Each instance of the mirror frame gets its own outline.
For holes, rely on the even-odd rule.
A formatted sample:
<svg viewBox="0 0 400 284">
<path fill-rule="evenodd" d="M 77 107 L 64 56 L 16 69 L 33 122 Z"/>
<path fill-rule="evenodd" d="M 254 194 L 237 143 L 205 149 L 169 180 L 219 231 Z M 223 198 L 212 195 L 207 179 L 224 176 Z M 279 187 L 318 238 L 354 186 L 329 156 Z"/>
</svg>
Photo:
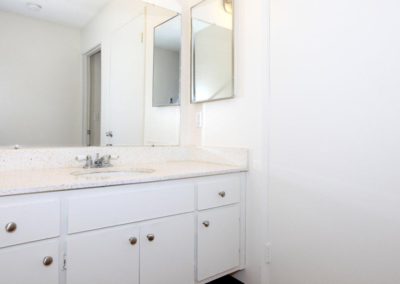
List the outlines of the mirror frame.
<svg viewBox="0 0 400 284">
<path fill-rule="evenodd" d="M 194 72 L 195 62 L 195 58 L 193 30 L 193 9 L 200 5 L 209 0 L 203 0 L 198 3 L 194 5 L 190 8 L 190 83 L 191 93 L 190 98 L 191 96 L 190 103 L 193 104 L 200 104 L 202 103 L 218 101 L 232 99 L 236 97 L 236 82 L 235 73 L 236 75 L 235 46 L 235 15 L 236 11 L 235 6 L 235 0 L 232 0 L 232 59 L 232 96 L 222 98 L 205 100 L 200 101 L 195 99 L 195 76 Z"/>
<path fill-rule="evenodd" d="M 152 107 L 162 107 L 177 106 L 181 106 L 181 102 L 182 90 L 181 86 L 182 76 L 182 40 L 183 36 L 182 27 L 182 14 L 177 12 L 176 16 L 173 17 L 155 26 L 154 25 L 153 32 L 153 56 L 152 77 L 153 75 L 152 84 Z M 155 56 L 154 52 L 155 48 L 155 42 L 156 36 L 155 32 L 156 28 L 176 18 L 180 17 L 180 44 L 179 65 L 179 80 L 178 84 L 179 90 L 179 94 L 178 92 L 179 98 L 176 104 L 169 104 L 154 106 L 153 102 L 154 90 L 154 76 L 155 60 Z"/>
</svg>

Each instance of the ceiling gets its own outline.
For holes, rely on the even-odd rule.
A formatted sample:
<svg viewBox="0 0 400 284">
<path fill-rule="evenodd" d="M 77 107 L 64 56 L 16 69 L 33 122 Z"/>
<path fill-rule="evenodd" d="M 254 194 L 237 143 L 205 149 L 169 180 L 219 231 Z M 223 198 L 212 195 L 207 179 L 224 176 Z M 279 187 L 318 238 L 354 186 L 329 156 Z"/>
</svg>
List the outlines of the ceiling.
<svg viewBox="0 0 400 284">
<path fill-rule="evenodd" d="M 0 10 L 17 13 L 22 15 L 41 19 L 73 27 L 81 28 L 85 26 L 100 10 L 103 7 L 112 0 L 0 0 Z M 28 3 L 33 3 L 42 6 L 42 10 L 38 11 L 32 10 L 28 8 Z"/>
</svg>

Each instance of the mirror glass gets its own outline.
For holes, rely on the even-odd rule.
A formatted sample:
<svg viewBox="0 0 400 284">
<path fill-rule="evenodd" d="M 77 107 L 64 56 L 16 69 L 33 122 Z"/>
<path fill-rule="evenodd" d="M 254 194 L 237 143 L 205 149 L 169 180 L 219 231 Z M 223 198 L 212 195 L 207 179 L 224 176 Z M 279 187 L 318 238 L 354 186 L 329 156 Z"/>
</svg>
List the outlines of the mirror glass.
<svg viewBox="0 0 400 284">
<path fill-rule="evenodd" d="M 180 91 L 180 72 L 181 26 L 181 17 L 177 15 L 174 19 L 170 19 L 154 28 L 153 71 L 153 107 L 169 106 L 174 105 L 179 105 Z"/>
<path fill-rule="evenodd" d="M 180 120 L 179 97 L 181 35 L 180 30 L 181 21 L 178 12 L 137 0 L 63 0 L 53 1 L 39 0 L 31 2 L 8 0 L 0 0 L 0 146 L 20 145 L 24 147 L 65 146 L 179 145 Z"/>
<path fill-rule="evenodd" d="M 233 75 L 234 71 L 233 54 L 233 5 L 232 0 L 205 0 L 192 8 L 192 103 L 218 100 L 230 98 L 234 97 L 234 84 Z"/>
</svg>

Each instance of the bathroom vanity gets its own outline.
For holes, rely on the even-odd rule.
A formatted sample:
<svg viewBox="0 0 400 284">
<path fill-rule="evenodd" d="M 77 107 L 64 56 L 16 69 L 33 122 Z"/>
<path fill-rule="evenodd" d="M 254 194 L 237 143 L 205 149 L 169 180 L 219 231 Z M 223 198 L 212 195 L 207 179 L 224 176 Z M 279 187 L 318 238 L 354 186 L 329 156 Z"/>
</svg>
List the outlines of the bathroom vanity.
<svg viewBox="0 0 400 284">
<path fill-rule="evenodd" d="M 0 67 L 2 74 L 2 93 L 13 98 L 0 105 L 2 117 L 0 145 L 0 284 L 200 284 L 245 268 L 245 206 L 247 151 L 242 149 L 202 149 L 178 146 L 184 140 L 201 146 L 199 130 L 189 129 L 196 113 L 189 111 L 188 102 L 201 103 L 234 97 L 233 1 L 217 0 L 199 1 L 187 16 L 191 19 L 191 28 L 181 18 L 182 6 L 171 3 L 152 4 L 155 1 L 105 0 L 86 5 L 84 1 L 62 1 L 63 13 L 59 13 L 59 5 L 27 3 L 27 7 L 11 3 L 0 6 L 0 22 L 5 28 L 0 56 L 6 58 Z M 181 79 L 181 70 L 192 70 L 192 98 L 183 98 L 180 93 L 188 83 Z M 181 36 L 192 28 L 192 50 L 182 50 Z M 192 66 L 180 65 L 184 53 L 192 52 Z M 181 134 L 181 119 L 190 122 Z M 106 169 L 89 169 L 93 166 L 111 166 Z M 188 111 L 181 112 L 181 100 Z M 195 139 L 181 139 L 193 135 Z M 89 157 L 99 157 L 93 162 Z"/>
<path fill-rule="evenodd" d="M 137 284 L 176 284 L 205 283 L 221 276 L 244 268 L 245 193 L 246 175 L 244 168 L 203 162 L 176 161 L 146 165 L 154 171 L 141 172 L 131 176 L 103 177 L 105 175 L 73 176 L 70 169 L 35 170 L 34 175 L 42 175 L 44 182 L 26 176 L 19 179 L 27 179 L 26 185 L 13 190 L 0 190 L 0 248 L 0 283 L 19 284 L 88 284 Z M 24 171 L 2 172 L 2 178 L 12 180 L 12 176 Z M 58 176 L 52 180 L 50 176 Z M 48 181 L 44 188 L 46 177 Z"/>
</svg>

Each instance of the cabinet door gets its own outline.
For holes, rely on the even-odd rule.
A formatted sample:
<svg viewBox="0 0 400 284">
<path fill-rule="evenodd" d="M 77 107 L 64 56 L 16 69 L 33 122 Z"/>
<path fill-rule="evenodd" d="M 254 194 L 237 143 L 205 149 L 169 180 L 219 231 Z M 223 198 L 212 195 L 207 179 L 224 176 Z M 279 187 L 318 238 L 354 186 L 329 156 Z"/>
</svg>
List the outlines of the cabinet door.
<svg viewBox="0 0 400 284">
<path fill-rule="evenodd" d="M 200 212 L 198 216 L 198 265 L 197 263 L 198 277 L 199 281 L 237 267 L 240 263 L 240 219 L 240 208 L 238 204 L 234 206 L 231 206 L 212 209 Z"/>
<path fill-rule="evenodd" d="M 139 284 L 139 231 L 137 227 L 131 225 L 100 230 L 68 236 L 67 241 L 67 283 L 71 284 Z"/>
<path fill-rule="evenodd" d="M 141 252 L 140 281 L 141 284 L 187 284 L 194 283 L 194 214 L 187 214 L 158 220 L 144 225 L 141 229 Z"/>
<path fill-rule="evenodd" d="M 59 255 L 58 250 L 59 245 L 57 240 L 53 240 L 49 241 L 39 242 L 25 245 L 21 245 L 4 249 L 0 249 L 0 283 L 9 284 L 55 284 L 59 282 L 58 267 L 58 259 Z"/>
</svg>

